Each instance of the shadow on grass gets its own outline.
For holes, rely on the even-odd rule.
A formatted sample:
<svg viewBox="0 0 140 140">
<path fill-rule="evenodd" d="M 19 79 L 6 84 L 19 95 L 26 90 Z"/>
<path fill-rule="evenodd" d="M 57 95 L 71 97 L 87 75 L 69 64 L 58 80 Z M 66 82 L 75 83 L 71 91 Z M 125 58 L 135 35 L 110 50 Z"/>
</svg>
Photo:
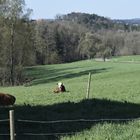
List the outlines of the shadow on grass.
<svg viewBox="0 0 140 140">
<path fill-rule="evenodd" d="M 140 117 L 140 104 L 136 104 L 128 102 L 110 101 L 112 100 L 102 99 L 91 99 L 87 100 L 83 100 L 77 103 L 71 102 L 61 103 L 52 105 L 44 106 L 29 106 L 31 105 L 18 106 L 2 108 L 1 106 L 0 111 L 4 113 L 0 116 L 0 119 L 5 119 L 6 116 L 8 116 L 8 112 L 11 108 L 15 110 L 15 118 L 16 120 L 20 119 L 27 120 L 48 121 L 61 120 L 65 120 L 86 119 L 102 119 L 129 118 L 136 118 Z M 16 121 L 16 126 L 17 140 L 44 140 L 48 139 L 53 140 L 59 140 L 62 135 L 54 136 L 24 136 L 21 134 L 26 133 L 60 133 L 81 132 L 84 130 L 90 129 L 93 126 L 101 122 L 67 122 L 63 123 L 47 124 L 32 123 L 22 122 Z M 10 126 L 7 124 L 0 122 L 1 124 L 0 133 L 8 133 L 6 129 Z M 8 140 L 9 138 L 4 137 L 5 138 L 0 140 Z M 114 123 L 121 123 L 120 121 L 114 121 L 116 122 L 111 122 Z M 127 123 L 129 121 L 125 121 L 123 122 Z"/>
<path fill-rule="evenodd" d="M 83 70 L 79 72 L 75 72 L 74 74 L 73 69 L 77 69 L 76 68 L 65 68 L 67 69 L 51 70 L 49 71 L 48 69 L 48 72 L 42 69 L 38 70 L 40 69 L 36 70 L 38 71 L 38 74 L 33 75 L 35 78 L 35 80 L 31 81 L 32 82 L 28 84 L 30 85 L 34 85 L 46 83 L 58 81 L 60 81 L 64 79 L 69 79 L 82 76 L 84 75 L 88 75 L 89 72 L 93 74 L 102 73 L 100 72 L 105 72 L 109 69 L 111 68 L 105 68 L 95 69 Z M 67 72 L 68 69 L 72 71 L 69 71 Z"/>
</svg>

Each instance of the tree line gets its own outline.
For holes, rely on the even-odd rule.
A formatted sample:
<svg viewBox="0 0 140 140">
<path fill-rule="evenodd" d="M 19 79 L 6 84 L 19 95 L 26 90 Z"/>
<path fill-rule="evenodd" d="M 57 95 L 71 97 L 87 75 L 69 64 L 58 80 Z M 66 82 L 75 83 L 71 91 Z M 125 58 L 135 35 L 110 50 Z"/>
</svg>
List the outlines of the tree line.
<svg viewBox="0 0 140 140">
<path fill-rule="evenodd" d="M 59 63 L 71 62 L 79 60 L 87 59 L 91 59 L 97 57 L 101 57 L 105 60 L 113 56 L 124 55 L 133 55 L 140 54 L 140 40 L 139 42 L 140 34 L 140 25 L 132 25 L 116 23 L 110 19 L 93 14 L 79 13 L 72 13 L 65 15 L 56 15 L 56 19 L 52 20 L 43 19 L 39 20 L 31 20 L 30 17 L 32 10 L 26 8 L 24 0 L 1 0 L 0 3 L 0 85 L 18 85 L 22 84 L 27 80 L 23 73 L 24 66 L 41 65 Z"/>
</svg>

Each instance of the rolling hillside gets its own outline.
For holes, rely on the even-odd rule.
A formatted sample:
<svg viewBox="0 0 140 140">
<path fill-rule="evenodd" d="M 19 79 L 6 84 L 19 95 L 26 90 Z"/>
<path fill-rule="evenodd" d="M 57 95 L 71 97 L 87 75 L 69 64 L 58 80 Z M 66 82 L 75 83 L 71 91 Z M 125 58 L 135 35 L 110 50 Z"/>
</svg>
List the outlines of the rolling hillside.
<svg viewBox="0 0 140 140">
<path fill-rule="evenodd" d="M 62 64 L 28 67 L 25 70 L 26 75 L 34 79 L 26 85 L 22 86 L 8 87 L 0 87 L 0 91 L 12 94 L 12 95 L 16 96 L 16 102 L 15 106 L 11 107 L 0 107 L 0 111 L 3 113 L 0 116 L 0 120 L 8 118 L 8 112 L 11 108 L 15 110 L 15 116 L 16 120 L 20 119 L 23 120 L 46 121 L 68 120 L 83 119 L 93 120 L 94 119 L 115 119 L 140 118 L 140 78 L 140 63 L 123 63 L 119 61 L 97 62 L 92 59 L 90 60 L 82 61 L 70 63 Z M 63 123 L 49 124 L 45 124 L 21 122 L 16 122 L 17 139 L 23 140 L 44 140 L 48 139 L 75 140 L 88 140 L 93 139 L 97 140 L 110 139 L 125 139 L 129 140 L 133 138 L 133 140 L 137 140 L 140 136 L 139 130 L 140 132 L 139 120 L 133 121 L 122 121 L 84 122 L 75 122 L 71 123 L 69 122 Z M 54 94 L 53 89 L 55 88 L 58 81 L 61 81 L 65 84 L 67 92 L 60 94 Z M 46 136 L 41 135 L 31 136 L 27 135 L 23 135 L 23 133 L 32 133 L 36 134 L 41 133 L 71 133 L 71 135 L 69 136 L 61 134 L 53 136 L 52 135 Z M 89 99 L 85 99 L 89 71 L 92 75 L 91 80 L 90 97 Z M 1 127 L 2 128 L 0 133 L 8 133 L 6 127 L 9 125 L 2 122 Z M 122 58 L 116 58 L 119 60 L 127 60 L 127 56 Z M 3 140 L 10 139 L 6 135 Z M 139 56 L 137 56 L 137 61 L 140 62 Z M 1 140 L 4 137 L 0 136 Z"/>
</svg>

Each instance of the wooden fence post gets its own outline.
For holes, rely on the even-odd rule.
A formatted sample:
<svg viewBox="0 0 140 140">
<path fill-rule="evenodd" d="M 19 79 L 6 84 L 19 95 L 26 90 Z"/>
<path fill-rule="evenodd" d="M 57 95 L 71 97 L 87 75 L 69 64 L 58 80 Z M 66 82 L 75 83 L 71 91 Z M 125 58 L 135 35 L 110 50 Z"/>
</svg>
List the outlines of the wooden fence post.
<svg viewBox="0 0 140 140">
<path fill-rule="evenodd" d="M 14 118 L 14 110 L 10 110 L 9 112 L 10 122 L 10 140 L 15 140 L 15 131 Z"/>
<path fill-rule="evenodd" d="M 90 87 L 91 77 L 91 73 L 89 73 L 88 83 L 87 88 L 86 99 L 89 99 Z"/>
</svg>

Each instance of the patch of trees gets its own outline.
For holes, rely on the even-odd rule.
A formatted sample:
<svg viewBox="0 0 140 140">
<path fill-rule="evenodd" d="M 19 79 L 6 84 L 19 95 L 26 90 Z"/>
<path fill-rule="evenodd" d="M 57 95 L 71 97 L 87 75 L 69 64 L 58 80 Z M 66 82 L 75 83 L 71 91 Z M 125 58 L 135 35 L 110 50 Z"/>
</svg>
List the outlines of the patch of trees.
<svg viewBox="0 0 140 140">
<path fill-rule="evenodd" d="M 52 21 L 44 20 L 42 20 L 36 21 L 36 42 L 35 44 L 37 57 L 36 55 L 37 60 L 37 64 L 48 64 L 57 63 L 70 62 L 78 60 L 94 58 L 95 57 L 102 57 L 104 60 L 112 56 L 125 55 L 136 54 L 140 54 L 139 47 L 140 43 L 139 43 L 138 39 L 140 36 L 139 31 L 132 31 L 124 29 L 122 31 L 122 26 L 118 25 L 118 27 L 115 26 L 113 29 L 99 29 L 96 31 L 86 27 L 86 26 L 77 23 L 72 21 L 62 20 L 62 16 L 57 19 Z"/>
<path fill-rule="evenodd" d="M 37 46 L 41 50 L 37 52 L 37 64 L 46 64 L 57 63 L 70 62 L 83 59 L 87 59 L 97 57 L 102 57 L 104 60 L 108 57 L 120 55 L 136 54 L 140 54 L 140 52 L 138 49 L 138 41 L 136 44 L 136 35 L 139 36 L 139 30 L 140 26 L 138 24 L 137 26 L 114 22 L 113 20 L 93 14 L 79 13 L 73 13 L 75 12 L 65 15 L 57 15 L 55 20 L 40 20 L 35 22 L 37 31 L 36 42 L 39 38 L 43 44 L 39 46 L 36 43 L 36 48 Z M 130 36 L 135 40 L 130 40 Z"/>
<path fill-rule="evenodd" d="M 23 80 L 23 76 L 22 74 L 24 65 L 32 64 L 32 55 L 34 50 L 33 47 L 33 40 L 32 42 L 33 34 L 33 27 L 29 20 L 28 15 L 30 14 L 30 10 L 28 9 L 25 11 L 23 11 L 25 6 L 24 0 L 4 0 L 6 1 L 1 1 L 0 7 L 0 84 L 3 85 L 14 85 L 21 84 Z"/>
<path fill-rule="evenodd" d="M 73 13 L 65 15 L 57 15 L 55 20 L 49 20 L 45 19 L 39 20 L 30 20 L 30 13 L 33 11 L 25 8 L 25 4 L 24 0 L 3 0 L 0 4 L 0 57 L 0 85 L 18 85 L 24 83 L 26 79 L 23 74 L 23 70 L 25 66 L 50 64 L 59 63 L 69 62 L 86 59 L 89 59 L 97 57 L 101 57 L 105 60 L 113 56 L 124 55 L 133 55 L 140 54 L 140 47 L 139 49 L 140 41 L 139 42 L 140 35 L 140 31 L 139 33 L 140 26 L 130 25 L 123 23 L 119 23 L 115 22 L 110 19 L 93 14 L 77 13 Z"/>
</svg>

